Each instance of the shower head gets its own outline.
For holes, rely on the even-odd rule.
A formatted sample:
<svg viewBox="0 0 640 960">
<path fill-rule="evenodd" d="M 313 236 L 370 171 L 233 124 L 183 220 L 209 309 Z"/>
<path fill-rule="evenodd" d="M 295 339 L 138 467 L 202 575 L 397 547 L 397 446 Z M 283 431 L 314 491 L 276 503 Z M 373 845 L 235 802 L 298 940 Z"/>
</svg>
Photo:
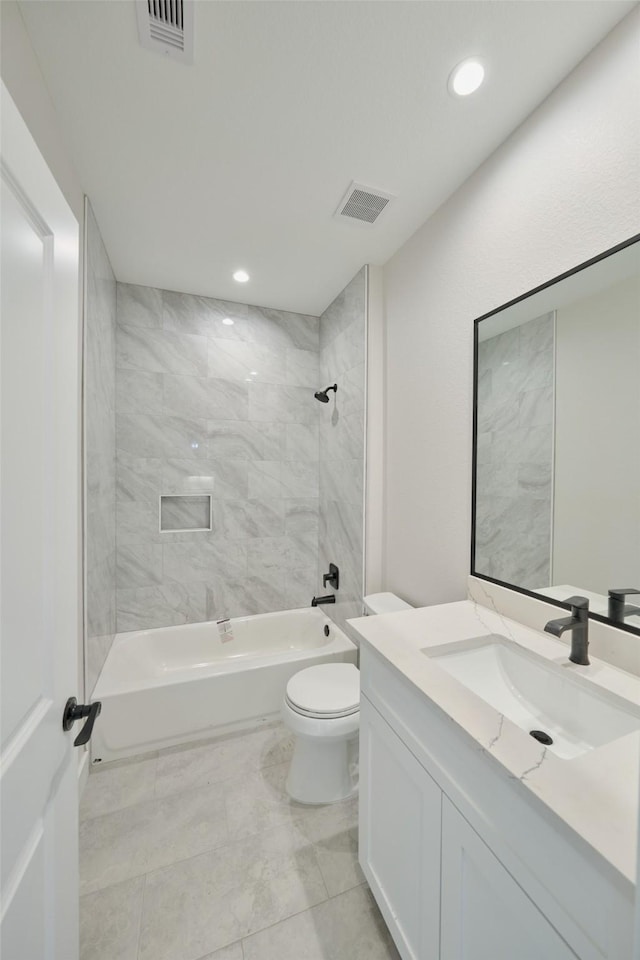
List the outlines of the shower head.
<svg viewBox="0 0 640 960">
<path fill-rule="evenodd" d="M 328 392 L 332 390 L 332 391 L 337 392 L 337 383 L 328 387 L 323 391 L 315 392 L 314 397 L 319 401 L 323 403 L 328 403 L 329 401 Z"/>
</svg>

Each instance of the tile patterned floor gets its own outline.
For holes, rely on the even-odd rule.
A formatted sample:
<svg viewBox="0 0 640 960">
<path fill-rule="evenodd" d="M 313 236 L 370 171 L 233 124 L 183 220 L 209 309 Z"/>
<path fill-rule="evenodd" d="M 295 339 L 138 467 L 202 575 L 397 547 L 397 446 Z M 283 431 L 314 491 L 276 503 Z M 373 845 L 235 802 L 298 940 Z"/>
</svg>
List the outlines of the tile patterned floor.
<svg viewBox="0 0 640 960">
<path fill-rule="evenodd" d="M 235 736 L 92 770 L 81 804 L 81 960 L 400 960 L 357 863 L 357 801 L 322 807 L 309 807 L 291 802 L 283 789 L 292 747 L 291 738 L 280 724 Z"/>
</svg>

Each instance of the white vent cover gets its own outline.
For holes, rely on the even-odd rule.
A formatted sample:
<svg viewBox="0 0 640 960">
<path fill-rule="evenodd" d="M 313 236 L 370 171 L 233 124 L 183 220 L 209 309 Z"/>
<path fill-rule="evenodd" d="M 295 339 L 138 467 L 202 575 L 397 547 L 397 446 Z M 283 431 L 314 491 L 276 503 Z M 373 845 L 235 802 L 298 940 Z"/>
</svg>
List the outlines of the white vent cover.
<svg viewBox="0 0 640 960">
<path fill-rule="evenodd" d="M 146 48 L 185 63 L 193 63 L 193 17 L 194 7 L 193 0 L 136 0 L 136 9 L 140 44 Z"/>
<path fill-rule="evenodd" d="M 336 211 L 334 216 L 339 219 L 346 219 L 369 226 L 373 225 L 378 219 L 394 196 L 379 190 L 365 186 L 356 182 L 352 182 Z"/>
</svg>

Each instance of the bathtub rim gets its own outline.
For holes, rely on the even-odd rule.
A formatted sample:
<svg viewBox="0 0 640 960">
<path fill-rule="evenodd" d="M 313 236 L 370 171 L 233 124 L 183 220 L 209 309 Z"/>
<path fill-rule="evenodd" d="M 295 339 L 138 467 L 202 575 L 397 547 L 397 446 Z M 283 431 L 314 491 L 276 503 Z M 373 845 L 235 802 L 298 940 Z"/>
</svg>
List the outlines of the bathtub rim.
<svg viewBox="0 0 640 960">
<path fill-rule="evenodd" d="M 318 655 L 340 654 L 354 650 L 357 646 L 338 625 L 323 612 L 304 607 L 236 618 L 231 618 L 231 623 L 242 621 L 272 619 L 287 613 L 304 613 L 331 627 L 331 633 L 327 642 L 315 647 L 303 647 L 223 658 L 180 671 L 172 671 L 166 675 L 132 680 L 109 675 L 110 660 L 119 647 L 128 642 L 135 643 L 135 634 L 153 634 L 160 631 L 198 627 L 204 623 L 214 624 L 218 621 L 206 621 L 118 633 L 114 638 L 111 648 L 91 694 L 91 700 L 115 696 L 122 693 L 132 693 L 138 690 L 161 688 L 169 685 L 187 683 L 206 678 L 235 673 L 259 670 L 275 662 L 289 663 L 308 659 L 316 650 Z"/>
</svg>

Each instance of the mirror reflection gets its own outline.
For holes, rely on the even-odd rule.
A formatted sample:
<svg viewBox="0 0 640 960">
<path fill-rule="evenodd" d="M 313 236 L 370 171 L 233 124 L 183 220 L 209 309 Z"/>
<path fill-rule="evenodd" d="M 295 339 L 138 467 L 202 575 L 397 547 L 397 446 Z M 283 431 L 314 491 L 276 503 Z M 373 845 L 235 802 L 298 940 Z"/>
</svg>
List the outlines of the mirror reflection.
<svg viewBox="0 0 640 960">
<path fill-rule="evenodd" d="M 637 240 L 477 323 L 476 465 L 474 573 L 562 600 L 575 592 L 589 597 L 591 611 L 640 629 L 640 244 Z"/>
</svg>

